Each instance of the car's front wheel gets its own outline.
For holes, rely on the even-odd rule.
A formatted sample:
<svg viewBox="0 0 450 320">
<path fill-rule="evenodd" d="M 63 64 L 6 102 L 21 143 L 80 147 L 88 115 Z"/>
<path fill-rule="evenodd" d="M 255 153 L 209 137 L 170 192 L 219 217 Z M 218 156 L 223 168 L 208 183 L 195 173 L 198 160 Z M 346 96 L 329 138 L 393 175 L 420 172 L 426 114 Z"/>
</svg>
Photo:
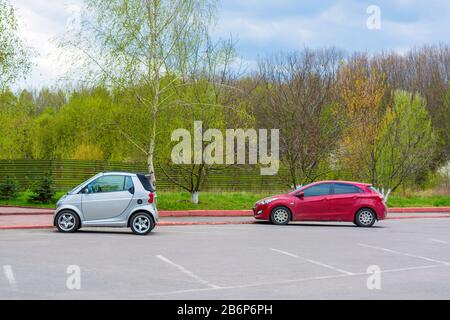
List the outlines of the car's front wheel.
<svg viewBox="0 0 450 320">
<path fill-rule="evenodd" d="M 290 219 L 290 212 L 288 208 L 284 207 L 277 207 L 273 209 L 271 215 L 271 221 L 273 224 L 280 225 L 286 225 L 289 223 Z"/>
<path fill-rule="evenodd" d="M 376 216 L 372 209 L 364 208 L 358 211 L 355 217 L 355 224 L 359 227 L 371 227 L 375 224 L 376 220 Z"/>
<path fill-rule="evenodd" d="M 149 214 L 142 212 L 143 213 L 138 213 L 134 215 L 131 219 L 130 224 L 131 230 L 132 230 L 134 234 L 141 235 L 146 235 L 150 233 L 153 229 L 154 227 L 154 223 L 152 218 Z"/>
<path fill-rule="evenodd" d="M 76 231 L 80 228 L 80 220 L 77 214 L 73 212 L 68 210 L 64 210 L 57 215 L 56 220 L 56 225 L 57 229 L 61 232 L 68 233 L 72 233 Z"/>
</svg>

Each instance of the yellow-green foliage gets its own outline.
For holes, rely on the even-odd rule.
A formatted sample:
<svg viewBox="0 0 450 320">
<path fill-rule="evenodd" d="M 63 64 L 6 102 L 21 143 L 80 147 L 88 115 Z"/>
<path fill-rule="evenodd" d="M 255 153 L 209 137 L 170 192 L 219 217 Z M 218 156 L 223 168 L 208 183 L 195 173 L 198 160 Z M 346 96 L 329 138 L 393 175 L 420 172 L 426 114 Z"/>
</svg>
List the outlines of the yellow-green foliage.
<svg viewBox="0 0 450 320">
<path fill-rule="evenodd" d="M 378 134 L 375 157 L 377 158 L 374 176 L 378 185 L 393 188 L 398 187 L 403 180 L 414 177 L 420 170 L 428 165 L 432 159 L 436 144 L 436 136 L 434 133 L 430 117 L 426 109 L 426 104 L 423 98 L 417 94 L 413 95 L 404 91 L 396 91 L 394 95 L 394 100 L 392 105 L 388 107 L 385 114 Z"/>
</svg>

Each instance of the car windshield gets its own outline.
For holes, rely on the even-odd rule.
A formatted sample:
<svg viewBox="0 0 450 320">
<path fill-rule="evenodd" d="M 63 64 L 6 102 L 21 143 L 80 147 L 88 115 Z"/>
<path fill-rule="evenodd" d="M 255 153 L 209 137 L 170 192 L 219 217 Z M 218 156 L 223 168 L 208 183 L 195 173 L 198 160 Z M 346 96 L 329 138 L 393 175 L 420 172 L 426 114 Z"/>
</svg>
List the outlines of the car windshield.
<svg viewBox="0 0 450 320">
<path fill-rule="evenodd" d="M 74 188 L 70 190 L 67 194 L 71 194 L 73 193 L 79 188 L 83 185 L 87 183 L 88 181 L 92 180 L 98 176 L 100 175 L 96 175 L 81 183 Z"/>
<path fill-rule="evenodd" d="M 67 194 L 70 194 L 75 192 L 75 190 L 76 190 L 82 186 L 82 185 L 86 183 L 86 181 L 84 181 L 84 182 L 78 185 L 74 188 L 70 190 Z"/>
<path fill-rule="evenodd" d="M 297 194 L 299 192 L 301 191 L 299 190 L 304 190 L 306 188 L 312 185 L 313 184 L 309 184 L 307 185 L 303 185 L 298 187 L 293 191 L 288 194 L 292 195 Z"/>
</svg>

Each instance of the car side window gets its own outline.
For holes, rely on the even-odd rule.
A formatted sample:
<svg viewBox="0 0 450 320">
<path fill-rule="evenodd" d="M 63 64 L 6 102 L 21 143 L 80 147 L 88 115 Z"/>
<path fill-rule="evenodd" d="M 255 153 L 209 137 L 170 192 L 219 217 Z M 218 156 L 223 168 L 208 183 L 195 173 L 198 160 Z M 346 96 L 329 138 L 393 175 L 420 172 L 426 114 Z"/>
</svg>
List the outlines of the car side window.
<svg viewBox="0 0 450 320">
<path fill-rule="evenodd" d="M 131 177 L 126 175 L 125 180 L 124 190 L 130 190 L 133 186 L 134 188 L 134 185 Z"/>
<path fill-rule="evenodd" d="M 334 194 L 338 195 L 347 194 L 355 194 L 360 193 L 363 191 L 357 187 L 353 185 L 347 184 L 334 184 Z"/>
<path fill-rule="evenodd" d="M 103 176 L 97 179 L 88 185 L 88 193 L 96 193 L 115 192 L 127 190 L 128 189 L 124 189 L 126 185 L 125 176 L 117 176 L 111 175 L 109 176 Z"/>
<path fill-rule="evenodd" d="M 331 184 L 318 184 L 320 185 L 315 185 L 304 190 L 304 196 L 307 197 L 320 196 L 329 195 L 331 192 Z"/>
</svg>

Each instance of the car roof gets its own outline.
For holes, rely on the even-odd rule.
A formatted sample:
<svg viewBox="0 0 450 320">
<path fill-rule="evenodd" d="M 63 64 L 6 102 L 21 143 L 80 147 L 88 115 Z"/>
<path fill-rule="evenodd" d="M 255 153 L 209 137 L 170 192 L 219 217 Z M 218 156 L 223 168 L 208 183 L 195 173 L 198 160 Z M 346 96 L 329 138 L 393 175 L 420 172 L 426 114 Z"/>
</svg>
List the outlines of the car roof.
<svg viewBox="0 0 450 320">
<path fill-rule="evenodd" d="M 349 184 L 363 186 L 370 186 L 373 184 L 358 182 L 346 181 L 330 180 L 327 180 L 323 181 L 319 181 L 311 184 L 313 185 L 327 183 L 336 183 Z"/>
<path fill-rule="evenodd" d="M 109 172 L 103 172 L 98 175 L 129 175 L 134 176 L 138 174 L 136 173 L 126 172 L 116 171 L 113 171 Z"/>
</svg>

